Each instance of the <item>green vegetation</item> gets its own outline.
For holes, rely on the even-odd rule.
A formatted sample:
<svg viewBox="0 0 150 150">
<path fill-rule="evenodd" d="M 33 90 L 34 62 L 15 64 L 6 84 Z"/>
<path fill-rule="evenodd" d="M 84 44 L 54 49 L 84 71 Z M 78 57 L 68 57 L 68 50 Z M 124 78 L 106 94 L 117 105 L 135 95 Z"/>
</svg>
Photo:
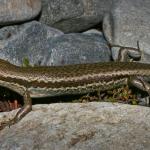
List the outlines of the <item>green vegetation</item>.
<svg viewBox="0 0 150 150">
<path fill-rule="evenodd" d="M 26 57 L 24 57 L 23 60 L 22 66 L 25 67 L 30 67 L 31 66 L 28 58 Z"/>
<path fill-rule="evenodd" d="M 84 96 L 79 99 L 73 100 L 73 102 L 82 102 L 80 103 L 86 102 L 90 102 L 94 101 L 101 102 L 99 101 L 110 102 L 117 102 L 129 104 L 136 105 L 138 105 L 139 102 L 135 94 L 133 94 L 131 88 L 130 90 L 128 86 L 125 86 L 120 88 L 115 89 L 102 92 L 95 94 L 88 94 Z"/>
</svg>

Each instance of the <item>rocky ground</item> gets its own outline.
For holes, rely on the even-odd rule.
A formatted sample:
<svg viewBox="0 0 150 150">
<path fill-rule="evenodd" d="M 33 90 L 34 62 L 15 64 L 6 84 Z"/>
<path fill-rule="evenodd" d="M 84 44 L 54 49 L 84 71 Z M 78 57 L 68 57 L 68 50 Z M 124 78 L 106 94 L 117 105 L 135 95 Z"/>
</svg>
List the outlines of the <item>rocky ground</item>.
<svg viewBox="0 0 150 150">
<path fill-rule="evenodd" d="M 112 150 L 112 149 L 119 150 L 142 150 L 149 150 L 150 146 L 150 110 L 148 107 L 134 106 L 122 104 L 112 103 L 102 103 L 93 102 L 91 103 L 67 103 L 44 105 L 37 105 L 33 107 L 33 111 L 29 113 L 29 114 L 18 123 L 10 127 L 11 128 L 7 127 L 0 131 L 0 149 L 34 149 L 65 150 L 69 149 L 72 150 Z M 6 113 L 0 113 L 0 121 L 2 118 L 2 116 L 7 115 L 11 118 L 16 111 Z"/>
<path fill-rule="evenodd" d="M 59 0 L 8 0 L 0 0 L 0 58 L 19 66 L 33 65 L 45 66 L 83 63 L 106 62 L 118 59 L 118 47 L 112 46 L 115 45 L 137 48 L 138 41 L 141 52 L 141 58 L 139 62 L 150 63 L 150 15 L 150 0 Z M 25 118 L 17 124 L 0 131 L 0 149 L 40 149 L 65 150 L 69 149 L 80 150 L 103 150 L 107 149 L 124 150 L 130 149 L 133 150 L 150 149 L 150 111 L 149 107 L 125 105 L 114 103 L 102 103 L 94 102 L 92 103 L 79 103 L 73 104 L 63 103 L 39 105 L 35 105 L 32 112 L 28 114 Z M 13 115 L 16 110 L 8 113 L 0 113 L 0 121 L 7 119 Z M 0 106 L 4 106 L 3 102 L 0 98 Z M 4 115 L 8 115 L 5 119 Z M 0 111 L 4 109 L 0 108 Z"/>
</svg>

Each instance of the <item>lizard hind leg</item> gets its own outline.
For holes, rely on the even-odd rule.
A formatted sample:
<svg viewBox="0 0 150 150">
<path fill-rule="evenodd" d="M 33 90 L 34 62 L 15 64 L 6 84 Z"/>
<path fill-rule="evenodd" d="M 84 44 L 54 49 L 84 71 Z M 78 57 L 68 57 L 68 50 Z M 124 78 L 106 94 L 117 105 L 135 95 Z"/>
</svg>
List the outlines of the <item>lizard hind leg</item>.
<svg viewBox="0 0 150 150">
<path fill-rule="evenodd" d="M 23 96 L 24 104 L 24 105 L 17 113 L 14 118 L 11 119 L 7 121 L 5 121 L 1 123 L 0 124 L 0 129 L 2 129 L 6 126 L 10 126 L 16 123 L 21 120 L 24 116 L 32 110 L 32 101 L 28 90 L 25 90 L 25 92 Z"/>
<path fill-rule="evenodd" d="M 148 93 L 149 97 L 150 97 L 150 84 L 149 83 L 145 81 L 143 77 L 137 77 L 130 79 L 130 81 L 129 82 L 133 85 L 139 89 Z M 150 105 L 150 98 L 149 100 L 148 105 Z"/>
</svg>

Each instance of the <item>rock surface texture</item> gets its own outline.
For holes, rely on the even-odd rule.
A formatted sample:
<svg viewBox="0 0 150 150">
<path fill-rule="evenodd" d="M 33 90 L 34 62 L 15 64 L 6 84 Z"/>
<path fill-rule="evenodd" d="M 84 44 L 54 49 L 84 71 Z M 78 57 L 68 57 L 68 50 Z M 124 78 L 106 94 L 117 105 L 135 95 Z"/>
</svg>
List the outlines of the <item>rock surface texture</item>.
<svg viewBox="0 0 150 150">
<path fill-rule="evenodd" d="M 47 65 L 47 61 L 49 60 L 51 54 L 50 43 L 50 39 L 63 34 L 62 32 L 56 29 L 52 28 L 40 23 L 41 22 L 31 21 L 33 22 L 26 23 L 22 25 L 10 26 L 0 29 L 0 55 L 1 59 L 7 60 L 13 64 L 21 66 L 23 63 L 23 59 L 28 59 L 31 65 Z"/>
<path fill-rule="evenodd" d="M 102 21 L 104 13 L 108 12 L 112 3 L 112 0 L 42 0 L 42 8 L 43 6 L 42 13 L 39 21 L 50 26 L 52 26 L 61 30 L 64 32 L 76 32 L 80 31 L 85 30 L 97 24 L 101 21 Z"/>
<path fill-rule="evenodd" d="M 26 23 L 22 25 L 14 26 L 10 26 L 0 29 L 0 58 L 8 61 L 16 65 L 21 66 L 26 58 L 29 61 L 30 65 L 38 65 L 42 66 L 55 65 L 77 64 L 82 63 L 90 63 L 104 61 L 109 61 L 111 57 L 110 50 L 105 39 L 101 32 L 93 33 L 89 31 L 91 33 L 80 33 L 64 34 L 59 30 L 55 29 L 36 21 L 31 21 L 33 22 Z"/>
<path fill-rule="evenodd" d="M 34 18 L 40 13 L 41 9 L 41 0 L 0 0 L 0 26 L 3 25 L 17 23 L 33 19 Z"/>
<path fill-rule="evenodd" d="M 100 103 L 94 102 L 92 103 L 82 103 L 62 104 L 38 105 L 33 107 L 33 111 L 26 116 L 18 123 L 10 127 L 8 127 L 0 131 L 0 149 L 38 149 L 61 150 L 101 150 L 99 149 L 106 150 L 136 150 L 149 150 L 150 146 L 150 109 L 145 107 L 126 105 L 114 103 Z M 8 113 L 2 113 L 0 116 L 0 122 L 3 115 L 8 115 Z M 13 112 L 9 113 L 9 117 L 15 114 L 14 110 Z"/>
<path fill-rule="evenodd" d="M 149 23 L 150 25 L 150 1 L 148 0 L 115 0 L 109 14 L 105 15 L 103 24 L 103 28 L 105 36 L 109 43 L 124 46 L 133 47 L 137 48 L 137 41 L 139 41 L 140 48 L 142 52 L 142 56 L 141 61 L 144 62 L 150 62 L 150 58 L 149 60 L 150 54 L 150 28 Z M 116 58 L 117 54 L 116 55 L 117 51 L 118 48 L 114 48 L 113 51 L 113 57 Z"/>
<path fill-rule="evenodd" d="M 111 60 L 111 53 L 106 41 L 104 38 L 104 37 L 101 32 L 99 32 L 95 33 L 91 31 L 91 33 L 80 33 L 64 34 L 58 37 L 51 39 L 50 44 L 51 49 L 52 51 L 51 56 L 47 64 L 52 65 L 61 65 L 74 64 L 89 63 L 102 62 L 106 62 Z"/>
</svg>

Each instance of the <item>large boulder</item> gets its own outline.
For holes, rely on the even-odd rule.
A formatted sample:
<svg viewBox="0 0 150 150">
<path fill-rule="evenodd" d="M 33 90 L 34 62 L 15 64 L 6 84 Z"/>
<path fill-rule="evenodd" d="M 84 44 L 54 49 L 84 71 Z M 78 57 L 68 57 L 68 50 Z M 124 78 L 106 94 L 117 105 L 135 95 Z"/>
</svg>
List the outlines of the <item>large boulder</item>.
<svg viewBox="0 0 150 150">
<path fill-rule="evenodd" d="M 103 29 L 105 37 L 106 37 L 107 41 L 113 45 L 119 45 L 124 46 L 137 48 L 137 41 L 139 41 L 139 44 L 142 55 L 141 61 L 144 62 L 149 62 L 150 64 L 150 58 L 149 60 L 150 54 L 150 27 L 150 1 L 148 0 L 115 0 L 112 6 L 111 10 L 109 14 L 105 15 L 103 25 Z M 117 52 L 118 48 L 113 48 L 113 57 L 116 58 L 117 56 Z"/>
<path fill-rule="evenodd" d="M 37 149 L 60 150 L 80 150 L 113 150 L 139 150 L 143 149 L 145 150 L 149 150 L 150 146 L 150 109 L 147 107 L 134 106 L 122 104 L 112 103 L 103 103 L 93 102 L 91 103 L 64 103 L 45 105 L 39 105 L 33 106 L 33 110 L 28 114 L 18 123 L 10 127 L 11 128 L 7 127 L 0 131 L 0 149 Z M 7 118 L 6 116 L 3 118 L 4 115 L 8 115 L 8 113 L 0 113 L 0 122 Z M 11 118 L 15 113 L 16 111 L 12 111 L 9 115 Z"/>
<path fill-rule="evenodd" d="M 52 26 L 61 30 L 64 32 L 76 32 L 85 30 L 97 24 L 102 21 L 104 14 L 110 10 L 110 7 L 112 3 L 112 0 L 42 0 L 42 11 L 40 19 L 41 22 L 50 26 Z"/>
<path fill-rule="evenodd" d="M 0 26 L 10 24 L 14 24 L 27 21 L 28 20 L 30 20 L 34 18 L 40 13 L 41 9 L 41 0 L 0 0 Z"/>
</svg>

